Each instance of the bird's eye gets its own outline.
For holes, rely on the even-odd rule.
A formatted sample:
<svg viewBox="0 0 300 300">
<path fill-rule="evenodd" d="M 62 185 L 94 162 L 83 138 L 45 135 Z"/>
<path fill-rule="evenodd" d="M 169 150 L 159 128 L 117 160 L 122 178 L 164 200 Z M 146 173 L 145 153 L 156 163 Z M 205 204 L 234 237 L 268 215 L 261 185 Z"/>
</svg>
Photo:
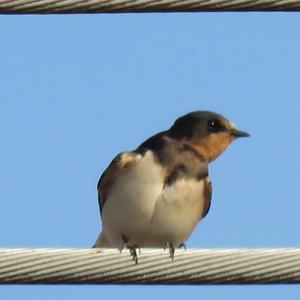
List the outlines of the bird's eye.
<svg viewBox="0 0 300 300">
<path fill-rule="evenodd" d="M 212 120 L 208 120 L 208 126 L 210 130 L 210 131 L 215 132 L 219 131 L 220 129 L 220 123 L 216 120 L 210 119 Z"/>
<path fill-rule="evenodd" d="M 208 122 L 208 126 L 211 128 L 215 128 L 217 123 L 215 120 L 209 120 Z"/>
</svg>

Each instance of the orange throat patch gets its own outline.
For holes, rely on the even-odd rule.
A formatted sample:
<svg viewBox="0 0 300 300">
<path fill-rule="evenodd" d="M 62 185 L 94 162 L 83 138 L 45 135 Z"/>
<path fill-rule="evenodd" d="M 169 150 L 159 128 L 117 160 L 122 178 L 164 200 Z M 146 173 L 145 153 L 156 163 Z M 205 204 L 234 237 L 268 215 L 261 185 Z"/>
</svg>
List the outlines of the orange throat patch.
<svg viewBox="0 0 300 300">
<path fill-rule="evenodd" d="M 235 138 L 228 133 L 226 132 L 221 132 L 219 133 L 213 133 L 206 137 L 196 141 L 192 141 L 191 143 L 194 148 L 201 154 L 205 156 L 207 158 L 209 162 L 212 161 L 218 157 L 218 156 L 224 152 L 229 145 L 234 139 Z"/>
</svg>

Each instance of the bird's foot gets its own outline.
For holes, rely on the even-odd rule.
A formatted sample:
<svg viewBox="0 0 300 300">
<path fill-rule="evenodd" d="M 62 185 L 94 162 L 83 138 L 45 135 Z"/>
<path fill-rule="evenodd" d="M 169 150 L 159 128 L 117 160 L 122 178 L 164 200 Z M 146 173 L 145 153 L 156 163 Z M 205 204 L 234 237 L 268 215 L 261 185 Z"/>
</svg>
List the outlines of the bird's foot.
<svg viewBox="0 0 300 300">
<path fill-rule="evenodd" d="M 128 241 L 129 241 L 127 237 L 123 235 L 122 234 L 121 239 L 122 237 L 121 246 L 119 250 L 121 254 L 124 248 L 128 248 Z"/>
<path fill-rule="evenodd" d="M 175 248 L 173 244 L 173 243 L 168 242 L 164 247 L 164 249 L 165 251 L 168 247 L 169 251 L 170 257 L 172 260 L 172 261 L 174 260 Z"/>
<path fill-rule="evenodd" d="M 136 245 L 129 245 L 129 240 L 126 236 L 122 235 L 122 245 L 120 249 L 120 253 L 122 253 L 123 249 L 126 247 L 130 252 L 130 254 L 136 265 L 138 264 L 137 248 L 138 249 L 140 254 L 141 252 L 140 247 Z"/>
<path fill-rule="evenodd" d="M 170 257 L 172 260 L 173 262 L 175 253 L 175 248 L 173 244 L 173 243 L 168 242 L 164 247 L 164 250 L 168 249 L 167 248 L 169 249 Z M 178 247 L 180 249 L 182 248 L 186 250 L 187 248 L 185 244 L 184 243 L 180 243 Z"/>
<path fill-rule="evenodd" d="M 138 262 L 137 248 L 138 250 L 139 248 L 139 254 L 140 252 L 140 248 L 136 245 L 130 246 L 132 245 L 127 245 L 127 249 L 129 249 L 131 255 L 133 260 L 137 266 Z"/>
</svg>

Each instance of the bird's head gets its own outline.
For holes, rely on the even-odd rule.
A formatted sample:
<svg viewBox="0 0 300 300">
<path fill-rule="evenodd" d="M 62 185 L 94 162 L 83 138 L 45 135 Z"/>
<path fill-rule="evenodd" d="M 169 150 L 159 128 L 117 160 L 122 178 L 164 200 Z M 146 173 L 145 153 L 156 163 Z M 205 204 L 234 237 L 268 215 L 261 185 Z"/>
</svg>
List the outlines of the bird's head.
<svg viewBox="0 0 300 300">
<path fill-rule="evenodd" d="M 238 130 L 235 125 L 221 115 L 207 111 L 196 111 L 187 114 L 177 119 L 169 131 L 171 137 L 179 140 L 191 146 L 201 154 L 205 156 L 208 161 L 212 161 L 224 151 L 232 141 L 239 137 L 247 137 L 250 135 L 243 131 Z"/>
</svg>

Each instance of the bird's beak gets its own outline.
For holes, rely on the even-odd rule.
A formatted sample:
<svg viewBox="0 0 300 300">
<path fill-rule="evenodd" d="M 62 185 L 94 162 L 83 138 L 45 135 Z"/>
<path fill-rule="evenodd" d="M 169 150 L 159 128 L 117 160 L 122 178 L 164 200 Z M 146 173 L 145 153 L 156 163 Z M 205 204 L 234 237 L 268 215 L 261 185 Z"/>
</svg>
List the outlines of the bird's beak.
<svg viewBox="0 0 300 300">
<path fill-rule="evenodd" d="M 229 131 L 230 135 L 237 138 L 240 137 L 248 137 L 251 135 L 246 132 L 242 131 L 241 131 L 237 129 L 233 128 L 235 129 L 232 129 Z"/>
</svg>

